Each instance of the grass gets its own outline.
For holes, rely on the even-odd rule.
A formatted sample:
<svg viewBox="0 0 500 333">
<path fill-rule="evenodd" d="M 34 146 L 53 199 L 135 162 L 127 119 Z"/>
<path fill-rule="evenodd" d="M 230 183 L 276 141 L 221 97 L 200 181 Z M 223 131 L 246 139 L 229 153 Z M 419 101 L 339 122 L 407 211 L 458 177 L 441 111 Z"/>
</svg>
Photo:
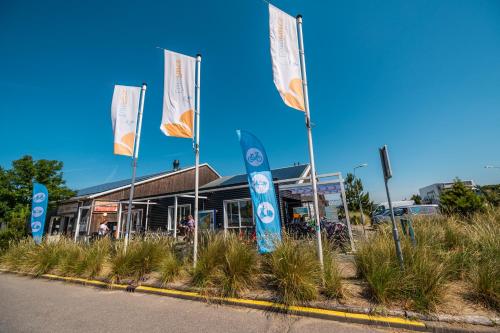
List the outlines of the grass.
<svg viewBox="0 0 500 333">
<path fill-rule="evenodd" d="M 369 292 L 376 301 L 387 304 L 393 301 L 402 301 L 411 309 L 422 311 L 433 311 L 441 301 L 446 291 L 446 284 L 458 280 L 468 280 L 474 299 L 498 310 L 500 302 L 500 211 L 499 209 L 469 217 L 453 217 L 439 216 L 415 219 L 413 223 L 415 231 L 417 244 L 413 247 L 407 237 L 401 235 L 404 260 L 404 271 L 399 270 L 395 255 L 394 244 L 389 227 L 381 228 L 374 237 L 360 245 L 355 257 L 359 275 L 367 281 Z"/>
<path fill-rule="evenodd" d="M 195 285 L 202 288 L 208 293 L 216 293 L 223 296 L 236 296 L 255 284 L 258 265 L 258 257 L 255 248 L 240 240 L 233 234 L 220 234 L 208 234 L 204 237 L 197 262 L 192 275 L 192 280 Z"/>
<path fill-rule="evenodd" d="M 180 260 L 176 257 L 173 251 L 167 251 L 164 256 L 161 260 L 158 266 L 157 271 L 159 274 L 159 279 L 162 286 L 166 286 L 167 283 L 171 282 L 178 277 L 180 273 L 182 268 L 182 264 Z"/>
<path fill-rule="evenodd" d="M 382 228 L 377 236 L 367 241 L 362 242 L 358 247 L 355 257 L 356 264 L 359 276 L 365 279 L 368 285 L 368 290 L 371 296 L 377 301 L 381 303 L 387 303 L 398 295 L 398 288 L 401 278 L 399 265 L 395 257 L 394 250 L 394 243 L 391 237 L 390 229 Z"/>
<path fill-rule="evenodd" d="M 208 233 L 200 236 L 199 252 L 197 266 L 189 269 L 191 257 L 190 246 L 164 238 L 149 238 L 131 241 L 127 253 L 123 252 L 123 243 L 104 239 L 89 243 L 77 243 L 64 239 L 54 242 L 45 241 L 38 245 L 27 239 L 11 243 L 0 257 L 0 266 L 7 269 L 40 275 L 49 272 L 67 276 L 107 279 L 112 282 L 125 280 L 138 283 L 154 275 L 163 286 L 177 279 L 185 270 L 190 273 L 192 286 L 199 288 L 203 293 L 221 296 L 240 296 L 249 288 L 262 289 L 274 292 L 278 301 L 288 305 L 306 303 L 316 299 L 321 295 L 328 299 L 344 298 L 344 289 L 336 251 L 324 240 L 324 270 L 319 267 L 314 239 L 295 240 L 285 236 L 274 252 L 266 255 L 258 255 L 255 244 L 244 242 L 235 235 Z M 496 209 L 467 218 L 438 216 L 413 220 L 416 237 L 415 247 L 406 236 L 401 235 L 404 260 L 404 270 L 400 269 L 395 253 L 391 229 L 383 226 L 368 239 L 361 241 L 355 254 L 355 261 L 359 276 L 366 281 L 366 290 L 373 300 L 386 305 L 397 303 L 409 309 L 427 312 L 435 310 L 446 294 L 448 284 L 460 280 L 468 285 L 468 298 L 500 312 L 500 210 Z"/>
<path fill-rule="evenodd" d="M 268 281 L 271 286 L 275 288 L 277 295 L 279 301 L 287 305 L 292 305 L 317 299 L 319 293 L 318 286 L 321 282 L 321 269 L 316 257 L 315 245 L 310 240 L 300 241 L 296 241 L 288 237 L 284 237 L 282 243 L 277 246 L 274 252 L 268 254 L 265 260 L 265 265 L 268 275 Z"/>
<path fill-rule="evenodd" d="M 323 252 L 324 265 L 323 274 L 323 294 L 329 299 L 339 299 L 344 297 L 344 290 L 343 286 L 341 273 L 338 264 L 336 256 L 336 252 L 333 250 L 333 246 L 326 241 L 323 242 L 325 248 L 324 248 Z"/>
<path fill-rule="evenodd" d="M 144 279 L 146 274 L 148 274 L 157 269 L 161 263 L 163 254 L 168 251 L 170 246 L 167 240 L 161 239 L 147 239 L 143 240 L 131 240 L 125 253 L 123 243 L 119 243 L 112 254 L 110 259 L 111 267 L 110 277 L 111 281 L 120 281 L 124 279 L 131 279 L 137 283 Z"/>
<path fill-rule="evenodd" d="M 29 267 L 28 260 L 28 256 L 36 245 L 32 239 L 24 239 L 17 242 L 11 242 L 10 246 L 4 253 L 0 259 L 0 262 L 3 268 L 16 271 L 26 272 Z"/>
</svg>

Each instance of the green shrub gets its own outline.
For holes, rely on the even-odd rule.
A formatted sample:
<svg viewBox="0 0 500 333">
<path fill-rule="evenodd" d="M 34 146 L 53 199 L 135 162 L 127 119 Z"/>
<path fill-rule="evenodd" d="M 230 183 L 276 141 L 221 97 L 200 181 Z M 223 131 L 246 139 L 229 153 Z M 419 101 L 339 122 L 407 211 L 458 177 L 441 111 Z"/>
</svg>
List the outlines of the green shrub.
<svg viewBox="0 0 500 333">
<path fill-rule="evenodd" d="M 20 232 L 14 229 L 10 228 L 7 228 L 3 230 L 0 230 L 0 253 L 1 253 L 7 250 L 10 245 L 11 244 L 16 242 L 20 240 L 24 235 Z"/>
<path fill-rule="evenodd" d="M 266 269 L 268 273 L 269 284 L 276 288 L 277 295 L 279 301 L 285 304 L 290 305 L 313 300 L 318 297 L 318 286 L 321 281 L 321 269 L 316 257 L 315 247 L 312 241 L 295 241 L 288 237 L 284 237 L 283 241 L 276 247 L 275 251 L 267 255 L 265 262 Z"/>
<path fill-rule="evenodd" d="M 444 191 L 440 196 L 440 208 L 443 213 L 450 215 L 471 216 L 476 213 L 484 211 L 485 207 L 484 198 L 478 195 L 472 190 L 468 188 L 457 178 L 451 188 Z"/>
</svg>

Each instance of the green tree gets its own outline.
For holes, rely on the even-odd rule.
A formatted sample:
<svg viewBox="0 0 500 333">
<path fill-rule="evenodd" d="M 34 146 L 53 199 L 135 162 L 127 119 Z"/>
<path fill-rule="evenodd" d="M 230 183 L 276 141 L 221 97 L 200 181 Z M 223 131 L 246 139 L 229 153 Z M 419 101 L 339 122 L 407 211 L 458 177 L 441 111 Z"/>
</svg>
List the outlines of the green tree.
<svg viewBox="0 0 500 333">
<path fill-rule="evenodd" d="M 469 216 L 477 212 L 484 210 L 485 206 L 484 203 L 484 199 L 462 183 L 460 179 L 456 178 L 452 187 L 444 191 L 440 196 L 440 210 L 446 214 L 457 214 L 465 216 Z"/>
<path fill-rule="evenodd" d="M 47 187 L 49 194 L 49 208 L 55 208 L 56 202 L 73 196 L 74 192 L 67 187 L 64 180 L 62 171 L 63 163 L 59 161 L 42 159 L 40 160 L 35 160 L 30 156 L 25 156 L 12 162 L 12 167 L 9 171 L 0 167 L 0 222 L 3 221 L 7 223 L 7 230 L 3 231 L 0 239 L 6 235 L 25 236 L 27 232 L 26 223 L 30 214 L 31 199 L 33 186 L 33 182 L 37 182 L 43 184 Z"/>
<path fill-rule="evenodd" d="M 345 187 L 346 199 L 349 211 L 359 211 L 359 200 L 361 200 L 363 210 L 365 214 L 371 214 L 373 207 L 373 203 L 370 199 L 368 192 L 364 193 L 363 185 L 361 179 L 355 177 L 352 173 L 348 173 L 345 180 Z"/>
<path fill-rule="evenodd" d="M 494 185 L 485 185 L 480 187 L 479 189 L 481 193 L 489 205 L 496 207 L 500 206 L 500 184 L 496 184 Z"/>
<path fill-rule="evenodd" d="M 409 199 L 414 201 L 416 205 L 418 205 L 422 204 L 422 199 L 420 195 L 419 194 L 415 194 L 411 196 L 412 197 Z"/>
</svg>

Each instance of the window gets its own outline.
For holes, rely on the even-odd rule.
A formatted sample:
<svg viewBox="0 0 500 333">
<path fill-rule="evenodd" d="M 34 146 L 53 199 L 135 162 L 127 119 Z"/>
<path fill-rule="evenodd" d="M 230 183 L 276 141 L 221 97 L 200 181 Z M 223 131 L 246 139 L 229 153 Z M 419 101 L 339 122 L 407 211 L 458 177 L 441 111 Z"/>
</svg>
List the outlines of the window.
<svg viewBox="0 0 500 333">
<path fill-rule="evenodd" d="M 232 229 L 245 229 L 254 227 L 253 210 L 252 203 L 250 199 L 239 199 L 237 200 L 230 200 L 224 201 L 224 224 L 225 228 Z"/>
<path fill-rule="evenodd" d="M 181 205 L 177 205 L 177 225 L 184 219 L 189 215 L 191 215 L 191 205 L 189 204 L 185 204 Z M 168 230 L 174 230 L 174 215 L 175 206 L 169 206 L 168 209 Z"/>
</svg>

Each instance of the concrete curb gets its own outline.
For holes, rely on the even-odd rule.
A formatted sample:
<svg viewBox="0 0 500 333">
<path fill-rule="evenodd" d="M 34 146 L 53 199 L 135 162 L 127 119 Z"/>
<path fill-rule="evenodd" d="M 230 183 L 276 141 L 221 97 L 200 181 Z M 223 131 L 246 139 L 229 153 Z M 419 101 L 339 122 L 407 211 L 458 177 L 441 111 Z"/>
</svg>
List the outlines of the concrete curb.
<svg viewBox="0 0 500 333">
<path fill-rule="evenodd" d="M 159 295 L 191 300 L 209 302 L 232 305 L 280 313 L 285 313 L 309 317 L 353 323 L 408 329 L 419 331 L 450 333 L 481 332 L 498 332 L 495 330 L 487 330 L 484 326 L 481 330 L 441 326 L 435 322 L 424 321 L 417 319 L 409 319 L 397 316 L 390 316 L 352 312 L 303 306 L 288 306 L 283 304 L 262 300 L 243 299 L 239 298 L 206 296 L 197 292 L 153 287 L 147 286 L 134 286 L 122 284 L 107 283 L 102 281 L 70 277 L 66 277 L 50 274 L 45 274 L 38 276 L 47 279 L 92 286 L 96 287 Z M 0 269 L 1 272 L 35 277 L 35 274 L 16 272 Z"/>
</svg>

